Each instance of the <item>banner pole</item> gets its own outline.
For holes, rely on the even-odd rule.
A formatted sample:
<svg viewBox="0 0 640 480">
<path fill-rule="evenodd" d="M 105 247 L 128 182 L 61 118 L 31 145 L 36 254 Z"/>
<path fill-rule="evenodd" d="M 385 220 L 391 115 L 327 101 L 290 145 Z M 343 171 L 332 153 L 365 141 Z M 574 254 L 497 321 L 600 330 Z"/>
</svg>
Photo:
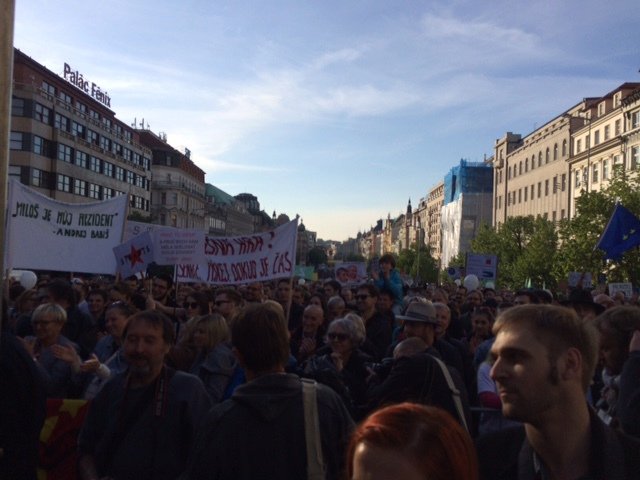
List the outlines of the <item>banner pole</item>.
<svg viewBox="0 0 640 480">
<path fill-rule="evenodd" d="M 6 226 L 7 191 L 9 158 L 9 143 L 11 123 L 11 104 L 13 69 L 13 41 L 15 6 L 15 0 L 3 0 L 0 4 L 0 73 L 0 119 L 0 183 L 3 187 L 0 193 L 0 225 Z M 2 228 L 0 232 L 0 258 L 4 265 L 6 241 L 5 235 L 6 228 Z M 5 292 L 4 281 L 9 285 L 9 277 L 5 280 L 4 276 L 0 276 L 0 292 Z M 0 332 L 4 319 L 4 309 L 0 308 Z"/>
</svg>

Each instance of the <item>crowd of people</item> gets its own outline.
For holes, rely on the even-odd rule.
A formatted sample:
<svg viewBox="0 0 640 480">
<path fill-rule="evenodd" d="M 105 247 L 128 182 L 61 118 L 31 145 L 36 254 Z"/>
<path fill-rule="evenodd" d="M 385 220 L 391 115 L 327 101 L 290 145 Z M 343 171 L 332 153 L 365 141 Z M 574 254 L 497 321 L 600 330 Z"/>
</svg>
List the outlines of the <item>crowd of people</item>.
<svg viewBox="0 0 640 480">
<path fill-rule="evenodd" d="M 1 353 L 3 413 L 20 429 L 20 437 L 2 432 L 1 478 L 34 478 L 37 448 L 34 442 L 43 420 L 42 398 L 84 398 L 91 403 L 78 439 L 78 478 L 149 479 L 399 478 L 416 479 L 640 478 L 640 307 L 638 299 L 575 288 L 571 291 L 475 289 L 456 285 L 413 287 L 404 286 L 391 255 L 380 257 L 380 268 L 367 283 L 346 286 L 335 280 L 308 282 L 292 279 L 219 287 L 202 284 L 175 284 L 168 274 L 114 281 L 101 277 L 52 278 L 42 274 L 33 290 L 11 284 L 5 303 Z"/>
</svg>

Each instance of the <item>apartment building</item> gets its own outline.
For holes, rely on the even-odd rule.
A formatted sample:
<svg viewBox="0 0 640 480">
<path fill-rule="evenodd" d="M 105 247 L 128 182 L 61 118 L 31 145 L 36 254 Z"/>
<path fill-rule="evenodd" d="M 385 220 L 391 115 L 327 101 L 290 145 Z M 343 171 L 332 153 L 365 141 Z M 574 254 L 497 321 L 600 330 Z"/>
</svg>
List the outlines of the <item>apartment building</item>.
<svg viewBox="0 0 640 480">
<path fill-rule="evenodd" d="M 148 217 L 150 213 L 150 185 L 151 151 L 141 144 L 138 133 L 133 128 L 116 118 L 111 106 L 111 98 L 107 92 L 68 64 L 64 64 L 62 77 L 16 49 L 14 53 L 9 168 L 9 175 L 50 198 L 69 203 L 83 203 L 104 200 L 120 195 L 128 195 L 130 199 L 130 211 Z"/>
</svg>

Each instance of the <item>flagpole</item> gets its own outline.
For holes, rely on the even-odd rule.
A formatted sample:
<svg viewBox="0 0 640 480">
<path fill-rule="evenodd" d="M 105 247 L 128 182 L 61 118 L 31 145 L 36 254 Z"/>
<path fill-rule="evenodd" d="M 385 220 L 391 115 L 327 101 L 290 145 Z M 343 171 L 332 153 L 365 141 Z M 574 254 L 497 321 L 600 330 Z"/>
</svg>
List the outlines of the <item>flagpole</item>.
<svg viewBox="0 0 640 480">
<path fill-rule="evenodd" d="M 11 118 L 10 114 L 11 108 L 12 81 L 13 73 L 13 41 L 15 6 L 15 0 L 3 0 L 0 4 L 0 72 L 4 72 L 0 76 L 0 184 L 4 187 L 0 193 L 0 225 L 5 226 L 6 219 L 7 197 L 9 155 L 9 138 Z M 5 251 L 5 236 L 6 228 L 1 228 L 0 233 L 0 260 L 4 265 Z M 0 274 L 0 291 L 4 296 L 4 276 Z M 0 332 L 4 318 L 4 311 L 0 307 Z M 9 281 L 7 276 L 7 286 Z"/>
</svg>

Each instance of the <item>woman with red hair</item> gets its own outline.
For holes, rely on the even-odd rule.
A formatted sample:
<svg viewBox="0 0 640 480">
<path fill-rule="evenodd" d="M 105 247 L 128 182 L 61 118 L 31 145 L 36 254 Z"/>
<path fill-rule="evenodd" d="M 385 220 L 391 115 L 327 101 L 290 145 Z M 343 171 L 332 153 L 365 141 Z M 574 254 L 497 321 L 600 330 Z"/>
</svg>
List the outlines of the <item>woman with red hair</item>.
<svg viewBox="0 0 640 480">
<path fill-rule="evenodd" d="M 375 412 L 360 424 L 352 436 L 348 451 L 347 466 L 348 478 L 355 480 L 379 480 L 391 478 L 401 478 L 405 480 L 478 480 L 478 467 L 475 449 L 471 439 L 466 431 L 446 412 L 438 408 L 409 403 L 403 403 L 384 408 Z"/>
</svg>

